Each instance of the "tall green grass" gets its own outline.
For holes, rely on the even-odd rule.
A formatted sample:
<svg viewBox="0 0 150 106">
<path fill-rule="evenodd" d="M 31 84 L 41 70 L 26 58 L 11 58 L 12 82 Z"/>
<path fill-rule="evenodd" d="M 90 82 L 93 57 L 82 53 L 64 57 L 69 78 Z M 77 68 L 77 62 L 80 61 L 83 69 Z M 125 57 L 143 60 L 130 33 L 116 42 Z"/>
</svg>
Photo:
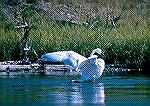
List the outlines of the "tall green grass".
<svg viewBox="0 0 150 106">
<path fill-rule="evenodd" d="M 133 65 L 137 67 L 140 67 L 143 60 L 146 52 L 150 52 L 150 31 L 149 31 L 146 23 L 143 19 L 136 29 L 135 28 L 132 20 L 129 25 L 126 21 L 130 21 L 128 20 L 123 20 L 120 22 L 120 26 L 119 28 L 111 29 L 106 29 L 102 27 L 96 28 L 91 29 L 93 28 L 86 27 L 79 25 L 73 25 L 71 26 L 67 25 L 63 26 L 56 23 L 50 21 L 49 23 L 46 22 L 40 25 L 39 25 L 37 29 L 32 29 L 30 32 L 30 47 L 29 56 L 32 61 L 35 61 L 37 58 L 34 53 L 33 51 L 35 51 L 38 55 L 38 57 L 45 53 L 50 52 L 66 50 L 72 50 L 77 52 L 82 55 L 87 56 L 88 56 L 90 52 L 94 49 L 100 47 L 103 51 L 103 55 L 105 59 L 106 63 L 111 63 Z M 1 61 L 7 60 L 11 60 L 15 59 L 15 55 L 18 57 L 18 53 L 14 54 L 14 52 L 16 52 L 18 45 L 19 36 L 17 36 L 15 32 L 11 31 L 5 31 L 1 28 L 1 32 L 0 43 L 1 49 L 0 53 L 2 54 L 1 57 Z"/>
<path fill-rule="evenodd" d="M 103 24 L 104 20 L 101 20 L 102 23 L 99 27 L 95 28 L 88 27 L 80 25 L 62 25 L 47 19 L 43 17 L 38 17 L 38 14 L 33 14 L 35 15 L 30 18 L 30 25 L 34 27 L 30 30 L 30 45 L 29 56 L 31 61 L 35 61 L 39 58 L 45 53 L 57 51 L 72 50 L 78 53 L 87 57 L 88 57 L 91 51 L 96 48 L 100 48 L 103 50 L 103 54 L 102 54 L 105 60 L 106 64 L 126 64 L 128 67 L 133 68 L 140 68 L 142 67 L 142 63 L 145 59 L 145 56 L 149 58 L 150 48 L 150 26 L 148 22 L 149 18 L 147 19 L 141 17 L 137 20 L 131 17 L 132 18 L 124 18 L 118 21 L 119 27 L 115 28 L 105 28 Z M 19 39 L 24 36 L 23 35 L 22 30 L 15 30 L 17 31 L 12 30 L 11 20 L 5 25 L 9 25 L 5 27 L 1 27 L 0 30 L 1 34 L 0 35 L 0 61 L 11 60 L 20 60 L 21 53 L 19 49 L 18 43 Z M 1 20 L 1 24 L 5 21 Z M 37 53 L 38 57 L 35 55 Z"/>
</svg>

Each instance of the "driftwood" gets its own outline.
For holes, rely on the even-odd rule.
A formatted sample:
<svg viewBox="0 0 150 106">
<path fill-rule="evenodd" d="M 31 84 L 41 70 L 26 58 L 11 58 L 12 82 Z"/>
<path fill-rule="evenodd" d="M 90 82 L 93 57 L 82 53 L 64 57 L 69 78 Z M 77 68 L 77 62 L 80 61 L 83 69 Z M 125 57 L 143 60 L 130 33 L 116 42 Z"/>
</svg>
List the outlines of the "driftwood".
<svg viewBox="0 0 150 106">
<path fill-rule="evenodd" d="M 37 64 L 23 65 L 17 64 L 9 62 L 4 62 L 2 63 L 1 61 L 0 66 L 0 75 L 14 75 L 27 74 L 25 75 L 31 74 L 29 75 L 35 74 L 39 74 L 54 75 L 65 75 L 74 76 L 79 75 L 79 72 L 75 71 L 75 69 L 74 69 L 68 65 L 56 65 L 44 64 L 42 67 L 41 65 L 36 63 Z"/>
<path fill-rule="evenodd" d="M 54 65 L 55 64 L 44 64 L 46 63 L 42 64 L 34 63 L 27 65 L 21 65 L 22 61 L 7 61 L 3 62 L 0 62 L 0 76 L 3 75 L 33 75 L 38 74 L 51 75 L 56 76 L 54 75 L 61 76 L 65 75 L 72 76 L 78 76 L 81 74 L 78 72 L 73 68 L 71 66 L 62 64 L 63 65 L 58 64 Z M 139 74 L 140 75 L 142 70 L 140 68 L 139 70 L 133 69 L 128 69 L 126 65 L 124 64 L 106 64 L 105 67 L 103 74 L 103 76 L 111 76 L 122 75 L 124 76 L 132 74 L 133 75 Z"/>
<path fill-rule="evenodd" d="M 19 64 L 22 63 L 18 61 L 16 62 L 12 61 L 9 61 L 5 62 L 0 62 L 0 75 L 29 75 L 41 74 L 50 75 L 56 75 L 61 76 L 65 75 L 74 76 L 78 76 L 81 74 L 78 72 L 70 66 L 68 65 L 57 65 L 47 64 L 43 64 L 43 65 L 35 63 L 36 64 L 23 65 Z M 133 72 L 133 69 L 129 69 L 125 68 L 125 65 L 121 64 L 122 65 L 107 64 L 106 66 L 105 64 L 105 69 L 103 73 L 103 76 L 118 75 L 128 75 L 128 73 Z M 137 72 L 136 70 L 135 72 Z"/>
</svg>

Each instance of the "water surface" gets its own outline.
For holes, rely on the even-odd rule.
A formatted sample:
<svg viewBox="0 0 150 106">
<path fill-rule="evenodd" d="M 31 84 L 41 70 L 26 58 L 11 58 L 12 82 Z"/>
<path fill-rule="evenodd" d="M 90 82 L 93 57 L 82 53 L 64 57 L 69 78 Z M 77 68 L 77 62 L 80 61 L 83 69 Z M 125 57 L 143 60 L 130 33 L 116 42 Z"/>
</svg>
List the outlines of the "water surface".
<svg viewBox="0 0 150 106">
<path fill-rule="evenodd" d="M 1 76 L 0 79 L 0 104 L 6 105 L 11 104 L 33 104 L 31 105 L 38 104 L 61 104 L 65 105 L 66 103 L 70 105 L 72 104 L 81 105 L 86 105 L 90 104 L 106 106 L 119 105 L 117 106 L 124 105 L 137 105 L 141 106 L 142 105 L 144 106 L 150 104 L 150 78 L 142 77 L 125 76 L 125 77 L 121 76 L 121 77 L 117 76 L 103 77 L 99 79 L 94 82 L 78 83 L 72 83 L 70 78 L 68 77 L 44 76 L 27 76 L 23 75 L 25 76 Z"/>
</svg>

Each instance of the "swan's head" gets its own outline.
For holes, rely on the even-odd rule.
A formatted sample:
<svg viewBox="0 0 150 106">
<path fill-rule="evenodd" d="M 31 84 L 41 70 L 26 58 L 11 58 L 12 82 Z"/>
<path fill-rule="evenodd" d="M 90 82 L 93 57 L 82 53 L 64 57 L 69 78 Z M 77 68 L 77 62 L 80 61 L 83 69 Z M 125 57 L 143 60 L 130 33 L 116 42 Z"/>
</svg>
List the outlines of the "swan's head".
<svg viewBox="0 0 150 106">
<path fill-rule="evenodd" d="M 99 57 L 98 58 L 101 56 L 102 50 L 99 48 L 95 49 L 92 51 L 92 52 L 90 56 L 91 56 L 95 55 Z"/>
</svg>

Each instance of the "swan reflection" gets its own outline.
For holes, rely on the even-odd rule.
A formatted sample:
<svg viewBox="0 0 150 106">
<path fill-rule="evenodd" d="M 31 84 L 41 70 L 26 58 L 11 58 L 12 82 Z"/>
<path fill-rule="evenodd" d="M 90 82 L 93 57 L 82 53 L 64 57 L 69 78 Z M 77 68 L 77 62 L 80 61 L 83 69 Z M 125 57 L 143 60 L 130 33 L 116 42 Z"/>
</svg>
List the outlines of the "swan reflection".
<svg viewBox="0 0 150 106">
<path fill-rule="evenodd" d="M 30 103 L 52 103 L 56 104 L 61 103 L 77 103 L 81 104 L 90 103 L 99 104 L 103 105 L 105 101 L 104 86 L 102 83 L 93 82 L 89 83 L 90 82 L 80 83 L 73 83 L 69 81 L 65 81 L 53 79 L 50 80 L 49 78 L 44 79 L 40 78 L 28 78 L 24 77 L 26 78 L 12 78 L 8 80 L 8 78 L 4 79 L 0 81 L 1 87 L 0 85 L 1 89 L 0 95 L 6 99 L 0 100 L 0 102 L 2 102 L 9 103 L 7 102 L 16 103 L 25 103 L 23 102 Z"/>
<path fill-rule="evenodd" d="M 97 84 L 93 83 L 80 83 L 80 84 L 79 86 L 75 86 L 77 87 L 72 89 L 77 89 L 78 92 L 72 92 L 71 95 L 71 99 L 70 97 L 71 101 L 69 102 L 74 103 L 93 103 L 100 104 L 104 104 L 105 100 L 104 87 L 105 86 L 101 83 Z"/>
</svg>

